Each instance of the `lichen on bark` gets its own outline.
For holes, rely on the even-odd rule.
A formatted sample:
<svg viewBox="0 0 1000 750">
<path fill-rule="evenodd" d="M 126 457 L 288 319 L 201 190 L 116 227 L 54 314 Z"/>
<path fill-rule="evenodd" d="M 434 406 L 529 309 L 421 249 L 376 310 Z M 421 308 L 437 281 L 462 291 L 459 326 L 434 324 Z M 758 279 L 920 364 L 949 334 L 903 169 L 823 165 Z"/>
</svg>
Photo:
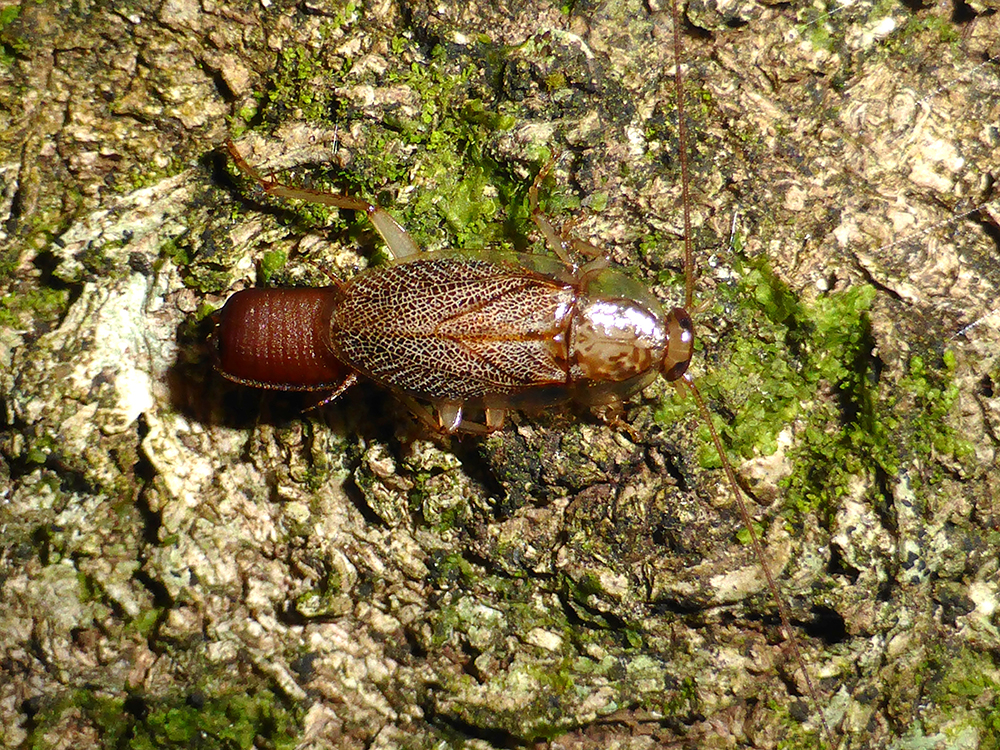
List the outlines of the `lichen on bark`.
<svg viewBox="0 0 1000 750">
<path fill-rule="evenodd" d="M 211 371 L 206 315 L 236 289 L 260 283 L 327 283 L 312 264 L 344 277 L 377 260 L 378 241 L 361 218 L 267 203 L 239 182 L 219 146 L 232 135 L 261 169 L 380 201 L 426 246 L 533 248 L 526 188 L 553 154 L 555 178 L 542 184 L 544 208 L 674 305 L 680 300 L 680 191 L 669 7 L 660 2 L 497 3 L 276 2 L 235 6 L 170 0 L 155 7 L 32 3 L 0 9 L 0 404 L 0 556 L 0 745 L 174 747 L 209 737 L 219 747 L 508 747 L 546 741 L 553 747 L 816 747 L 820 709 L 844 747 L 997 747 L 997 471 L 1000 314 L 996 180 L 1000 102 L 996 14 L 980 6 L 915 8 L 862 2 L 823 9 L 745 2 L 688 5 L 684 47 L 701 344 L 695 370 L 746 487 L 822 705 L 811 706 L 707 438 L 688 402 L 658 383 L 627 404 L 628 433 L 581 413 L 521 415 L 489 440 L 428 440 L 406 409 L 370 385 L 317 412 L 299 399 L 229 386 Z"/>
</svg>

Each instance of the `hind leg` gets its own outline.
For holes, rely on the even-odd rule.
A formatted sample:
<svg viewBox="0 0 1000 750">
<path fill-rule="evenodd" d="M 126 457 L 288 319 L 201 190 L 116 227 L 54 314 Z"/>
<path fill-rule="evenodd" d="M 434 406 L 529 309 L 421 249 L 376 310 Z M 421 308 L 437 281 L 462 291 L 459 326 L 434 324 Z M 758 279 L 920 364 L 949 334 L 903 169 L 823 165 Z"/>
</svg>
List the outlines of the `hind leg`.
<svg viewBox="0 0 1000 750">
<path fill-rule="evenodd" d="M 364 212 L 384 240 L 394 260 L 399 260 L 416 254 L 419 250 L 409 233 L 387 212 L 380 207 L 363 199 L 301 187 L 289 186 L 262 176 L 248 164 L 232 141 L 227 139 L 226 147 L 235 165 L 264 192 L 273 196 L 304 201 Z"/>
</svg>

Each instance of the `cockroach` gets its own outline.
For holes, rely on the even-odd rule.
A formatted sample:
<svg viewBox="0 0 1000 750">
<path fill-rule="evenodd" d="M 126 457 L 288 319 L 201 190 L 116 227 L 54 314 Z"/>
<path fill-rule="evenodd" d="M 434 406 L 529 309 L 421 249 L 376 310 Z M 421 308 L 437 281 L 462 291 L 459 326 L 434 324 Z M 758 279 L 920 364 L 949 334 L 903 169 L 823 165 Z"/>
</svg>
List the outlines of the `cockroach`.
<svg viewBox="0 0 1000 750">
<path fill-rule="evenodd" d="M 756 555 L 776 603 L 786 640 L 803 674 L 811 701 L 820 705 L 740 487 L 704 401 L 687 369 L 693 352 L 694 328 L 691 316 L 694 282 L 681 65 L 675 65 L 685 246 L 685 306 L 665 311 L 649 290 L 597 258 L 577 266 L 570 257 L 571 249 L 590 256 L 591 246 L 560 233 L 538 208 L 538 187 L 552 163 L 540 171 L 528 193 L 532 219 L 556 257 L 514 253 L 420 252 L 412 238 L 386 210 L 361 198 L 286 185 L 264 177 L 251 167 L 231 140 L 225 145 L 236 166 L 267 195 L 364 212 L 384 240 L 393 262 L 323 288 L 245 290 L 232 295 L 216 316 L 217 370 L 227 379 L 258 388 L 326 392 L 323 404 L 339 397 L 363 376 L 390 391 L 424 421 L 441 432 L 486 434 L 501 428 L 506 411 L 571 401 L 618 410 L 624 400 L 660 376 L 693 395 L 719 456 Z M 681 59 L 677 8 L 673 3 L 674 52 Z M 832 746 L 832 735 L 820 711 L 819 723 Z M 482 423 L 468 418 L 470 411 L 483 414 Z"/>
<path fill-rule="evenodd" d="M 362 375 L 389 389 L 444 433 L 494 431 L 502 425 L 506 409 L 537 408 L 563 401 L 613 407 L 661 374 L 670 382 L 685 374 L 692 355 L 693 323 L 683 307 L 664 311 L 648 289 L 598 259 L 577 267 L 565 252 L 575 241 L 562 239 L 537 207 L 537 186 L 547 170 L 542 170 L 529 191 L 533 219 L 558 257 L 509 253 L 418 252 L 412 239 L 383 209 L 355 198 L 281 185 L 261 177 L 247 164 L 233 143 L 227 144 L 235 163 L 268 194 L 365 211 L 384 238 L 394 259 L 390 265 L 369 270 L 345 282 L 318 289 L 245 290 L 232 296 L 220 312 L 217 334 L 219 371 L 228 379 L 263 388 L 331 391 L 327 401 L 339 396 Z M 465 417 L 470 408 L 485 414 L 485 424 Z"/>
</svg>

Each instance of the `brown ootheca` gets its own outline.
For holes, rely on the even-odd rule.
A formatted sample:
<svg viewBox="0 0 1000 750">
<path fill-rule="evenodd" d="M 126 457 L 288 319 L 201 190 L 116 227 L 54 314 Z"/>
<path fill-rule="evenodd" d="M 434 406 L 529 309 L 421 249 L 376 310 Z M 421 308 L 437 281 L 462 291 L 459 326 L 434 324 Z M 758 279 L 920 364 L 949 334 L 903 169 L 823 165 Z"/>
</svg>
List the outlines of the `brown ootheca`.
<svg viewBox="0 0 1000 750">
<path fill-rule="evenodd" d="M 641 408 L 634 414 L 645 449 L 628 454 L 611 448 L 629 435 L 586 422 L 560 434 L 528 419 L 489 440 L 490 466 L 510 496 L 537 499 L 544 491 L 533 484 L 541 476 L 552 504 L 532 510 L 515 502 L 496 524 L 476 528 L 468 549 L 508 576 L 532 568 L 563 576 L 562 602 L 585 626 L 626 634 L 634 648 L 654 661 L 650 668 L 676 706 L 646 714 L 646 692 L 610 721 L 647 721 L 669 738 L 675 721 L 695 744 L 722 723 L 738 744 L 771 746 L 783 740 L 760 730 L 784 711 L 800 719 L 792 742 L 816 742 L 819 710 L 829 714 L 837 742 L 858 748 L 916 731 L 944 732 L 939 718 L 928 722 L 906 709 L 923 695 L 950 696 L 921 681 L 894 683 L 863 658 L 895 658 L 893 649 L 905 642 L 953 683 L 957 675 L 905 630 L 908 614 L 931 612 L 959 587 L 960 568 L 931 551 L 915 520 L 921 506 L 947 517 L 947 504 L 933 488 L 914 506 L 913 478 L 934 487 L 922 468 L 921 442 L 948 452 L 949 370 L 920 363 L 939 357 L 950 336 L 989 313 L 996 272 L 989 267 L 988 169 L 983 158 L 961 171 L 949 156 L 950 140 L 924 160 L 919 145 L 934 144 L 933 115 L 956 81 L 975 81 L 988 90 L 990 69 L 965 60 L 958 75 L 939 72 L 943 95 L 923 78 L 917 93 L 875 74 L 842 100 L 835 124 L 823 123 L 838 93 L 825 92 L 822 106 L 803 100 L 783 101 L 779 85 L 756 71 L 780 70 L 783 61 L 753 47 L 750 62 L 735 65 L 739 31 L 720 29 L 711 64 L 702 60 L 706 90 L 720 97 L 694 151 L 704 161 L 716 143 L 724 144 L 722 167 L 699 171 L 692 208 L 719 239 L 726 239 L 734 216 L 741 263 L 726 262 L 704 282 L 724 314 L 710 324 L 706 387 L 727 424 L 727 441 L 752 460 L 741 468 L 741 480 L 775 505 L 761 516 L 772 566 L 790 578 L 793 622 L 805 645 L 807 666 L 821 677 L 818 706 L 803 709 L 808 691 L 782 641 L 756 566 L 749 549 L 725 541 L 739 525 L 726 510 L 726 485 L 705 478 Z M 536 723 L 515 719 L 497 708 L 505 666 L 491 660 L 506 652 L 488 637 L 474 644 L 458 637 L 475 662 L 487 724 L 524 737 Z M 408 490 L 384 468 L 386 454 L 368 453 L 357 475 L 366 501 L 389 526 L 407 525 Z M 783 129 L 803 128 L 830 142 L 820 156 L 802 160 L 794 150 L 773 162 L 759 156 L 765 148 L 783 155 Z M 747 22 L 774 25 L 797 39 L 824 27 L 824 19 L 757 9 Z M 678 227 L 661 190 L 654 204 L 633 193 L 645 223 L 667 234 Z M 443 698 L 436 709 L 468 722 L 474 713 L 464 698 Z M 980 647 L 962 635 L 952 644 L 957 664 L 971 664 Z M 655 111 L 647 114 L 646 148 L 670 133 Z M 733 278 L 761 305 L 748 325 L 746 305 L 729 287 Z M 740 153 L 728 145 L 742 126 L 763 133 Z M 767 217 L 784 212 L 800 219 L 783 223 L 766 246 Z M 585 462 L 564 472 L 557 456 L 575 445 Z M 897 418 L 896 402 L 915 401 L 926 418 Z M 859 135 L 881 116 L 888 123 L 874 144 Z M 925 608 L 913 608 L 906 587 L 926 585 Z M 844 36 L 871 23 L 856 15 L 837 27 Z M 929 192 L 931 197 L 901 205 L 908 184 Z M 742 377 L 726 376 L 719 350 L 733 357 Z M 747 324 L 757 345 L 748 349 L 733 328 Z M 686 449 L 698 444 L 678 425 L 676 441 Z M 779 515 L 785 495 L 799 504 L 797 511 Z M 708 502 L 722 505 L 721 520 L 709 520 Z M 747 428 L 747 414 L 766 412 L 755 427 Z M 899 673 L 919 673 L 916 655 Z M 382 501 L 387 487 L 398 493 L 395 505 Z M 581 672 L 569 670 L 578 683 L 594 687 Z M 669 485 L 698 487 L 696 498 Z M 670 251 L 644 248 L 658 262 Z M 932 261 L 950 258 L 955 275 Z M 751 613 L 731 626 L 729 612 Z M 815 55 L 813 65 L 840 65 Z M 977 111 L 990 112 L 990 103 L 977 100 Z M 554 644 L 538 631 L 528 639 Z M 761 426 L 784 418 L 784 429 Z M 683 670 L 692 663 L 703 664 L 703 672 Z M 548 535 L 528 527 L 547 523 Z M 971 292 L 960 305 L 959 286 Z M 666 571 L 687 561 L 688 571 Z M 981 555 L 981 537 L 969 541 Z M 954 617 L 964 605 L 946 605 Z M 807 466 L 790 470 L 792 457 Z M 798 512 L 816 526 L 800 525 Z M 564 687 L 554 693 L 569 704 Z"/>
</svg>

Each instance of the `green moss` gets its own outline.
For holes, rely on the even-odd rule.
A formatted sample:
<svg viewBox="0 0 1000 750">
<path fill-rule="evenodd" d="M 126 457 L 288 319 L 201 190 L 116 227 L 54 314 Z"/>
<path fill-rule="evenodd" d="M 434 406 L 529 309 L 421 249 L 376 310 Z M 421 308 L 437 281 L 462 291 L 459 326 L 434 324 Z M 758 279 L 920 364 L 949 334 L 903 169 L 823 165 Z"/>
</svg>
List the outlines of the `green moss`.
<svg viewBox="0 0 1000 750">
<path fill-rule="evenodd" d="M 910 360 L 908 373 L 900 383 L 900 390 L 912 399 L 912 405 L 908 412 L 911 429 L 915 437 L 922 438 L 913 441 L 912 450 L 916 455 L 929 456 L 933 450 L 942 455 L 954 456 L 960 459 L 972 455 L 975 449 L 969 442 L 961 439 L 948 424 L 947 416 L 959 398 L 959 387 L 951 381 L 956 365 L 955 354 L 947 349 L 942 356 L 943 371 L 930 368 L 921 356 L 915 356 Z"/>
<path fill-rule="evenodd" d="M 193 742 L 210 738 L 215 748 L 245 748 L 254 746 L 259 736 L 269 740 L 275 748 L 294 748 L 298 725 L 297 719 L 280 705 L 273 693 L 264 691 L 256 694 L 235 694 L 208 699 L 204 704 L 197 707 L 188 703 L 156 707 L 135 730 L 130 746 L 136 748 L 156 748 L 185 747 Z"/>
<path fill-rule="evenodd" d="M 141 613 L 129 623 L 128 627 L 138 633 L 145 638 L 150 637 L 159 623 L 163 614 L 163 610 L 159 608 L 152 608 Z"/>
<path fill-rule="evenodd" d="M 487 107 L 480 93 L 488 85 L 481 64 L 469 56 L 446 55 L 441 47 L 433 49 L 429 59 L 415 42 L 401 35 L 388 40 L 394 58 L 384 76 L 370 82 L 378 87 L 406 92 L 381 105 L 380 118 L 372 122 L 370 107 L 355 112 L 351 99 L 332 99 L 334 90 L 365 83 L 365 76 L 347 78 L 352 62 L 322 60 L 308 49 L 286 49 L 261 101 L 259 117 L 267 130 L 293 116 L 327 125 L 362 118 L 366 121 L 364 136 L 353 151 L 351 173 L 312 174 L 312 188 L 356 195 L 381 204 L 409 231 L 418 245 L 428 249 L 455 247 L 474 249 L 497 245 L 523 244 L 523 238 L 530 230 L 530 218 L 524 205 L 527 186 L 486 155 L 486 144 L 498 133 L 515 126 L 510 112 Z M 351 241 L 359 231 L 372 233 L 365 216 L 357 215 L 349 226 L 338 212 L 290 201 L 289 209 L 303 220 L 303 229 L 334 223 L 336 228 L 347 229 Z M 480 45 L 469 49 L 478 56 L 511 54 L 503 48 L 479 49 Z M 281 179 L 298 185 L 305 180 L 291 175 Z"/>
<path fill-rule="evenodd" d="M 195 322 L 200 322 L 214 313 L 219 308 L 211 304 L 203 302 L 198 307 L 195 313 Z"/>
<path fill-rule="evenodd" d="M 747 545 L 751 544 L 751 536 L 749 530 L 745 527 L 739 530 L 736 536 L 738 541 L 742 544 Z M 764 526 L 758 522 L 752 523 L 754 534 L 758 539 L 764 538 Z"/>
<path fill-rule="evenodd" d="M 829 514 L 855 476 L 896 475 L 903 461 L 933 449 L 960 457 L 966 449 L 944 419 L 958 396 L 952 380 L 953 358 L 932 369 L 917 357 L 899 383 L 880 382 L 876 375 L 877 364 L 871 356 L 874 341 L 868 316 L 876 291 L 870 286 L 859 286 L 827 295 L 810 304 L 803 303 L 787 290 L 762 261 L 756 261 L 748 268 L 736 267 L 742 281 L 730 288 L 720 286 L 712 313 L 728 320 L 728 332 L 708 352 L 711 358 L 698 385 L 707 401 L 715 406 L 713 421 L 725 444 L 741 459 L 776 451 L 778 434 L 789 425 L 797 424 L 797 440 L 790 454 L 795 470 L 785 483 L 786 507 L 802 512 L 815 508 Z M 670 398 L 658 409 L 655 419 L 665 427 L 691 415 L 692 404 Z M 703 468 L 719 468 L 721 463 L 705 426 L 701 426 L 698 459 Z"/>
<path fill-rule="evenodd" d="M 948 650 L 938 655 L 928 666 L 929 702 L 939 708 L 947 724 L 941 727 L 922 727 L 928 731 L 937 731 L 952 737 L 969 734 L 980 739 L 982 750 L 1000 750 L 1000 676 L 990 655 L 966 647 L 958 651 Z"/>
<path fill-rule="evenodd" d="M 550 173 L 539 185 L 539 206 L 543 214 L 550 216 L 564 216 L 578 210 L 582 205 L 580 197 L 566 185 L 560 182 Z"/>
<path fill-rule="evenodd" d="M 360 3 L 357 3 L 352 0 L 348 0 L 344 3 L 342 8 L 338 9 L 333 18 L 329 23 L 325 25 L 323 31 L 327 36 L 346 27 L 358 21 L 360 17 Z"/>
<path fill-rule="evenodd" d="M 545 81 L 546 87 L 550 93 L 567 87 L 567 80 L 564 74 L 558 71 L 555 71 L 546 76 Z"/>
<path fill-rule="evenodd" d="M 123 171 L 121 179 L 114 181 L 113 190 L 118 194 L 124 196 L 130 195 L 140 190 L 154 186 L 166 179 L 173 177 L 191 168 L 189 160 L 179 153 L 168 153 L 166 164 L 161 166 L 154 160 L 141 160 L 136 163 L 130 164 L 127 171 Z"/>
<path fill-rule="evenodd" d="M 610 198 L 607 192 L 597 192 L 588 196 L 587 203 L 589 209 L 594 212 L 601 212 L 609 205 Z"/>
<path fill-rule="evenodd" d="M 912 37 L 922 36 L 926 32 L 930 32 L 937 44 L 955 44 L 961 40 L 961 36 L 956 26 L 951 19 L 946 16 L 930 15 L 913 15 L 901 31 L 902 39 L 907 40 Z"/>
<path fill-rule="evenodd" d="M 178 245 L 173 238 L 169 238 L 162 243 L 160 247 L 160 257 L 170 259 L 177 267 L 184 267 L 191 263 L 191 257 L 188 251 L 189 247 Z"/>
<path fill-rule="evenodd" d="M 0 30 L 6 29 L 9 25 L 19 17 L 20 13 L 20 5 L 13 5 L 3 8 L 0 12 Z"/>
<path fill-rule="evenodd" d="M 229 232 L 232 219 L 225 211 L 219 211 L 210 206 L 206 205 L 198 208 L 187 217 L 188 229 L 183 235 L 165 240 L 159 247 L 159 254 L 155 265 L 158 269 L 165 263 L 171 263 L 181 270 L 183 283 L 190 288 L 206 293 L 221 293 L 232 287 L 232 269 L 247 251 L 246 247 L 234 247 Z M 272 261 L 272 268 L 278 265 L 276 256 Z"/>
<path fill-rule="evenodd" d="M 574 593 L 577 600 L 586 605 L 588 600 L 592 596 L 603 593 L 603 587 L 598 577 L 588 573 L 583 576 L 576 584 Z"/>
<path fill-rule="evenodd" d="M 702 706 L 697 682 L 693 677 L 687 676 L 680 680 L 675 689 L 666 693 L 666 699 L 658 708 L 667 716 L 683 716 L 699 712 Z"/>
<path fill-rule="evenodd" d="M 330 100 L 325 92 L 329 88 L 317 85 L 317 79 L 328 78 L 329 75 L 314 52 L 304 47 L 291 47 L 281 50 L 278 61 L 278 73 L 272 78 L 271 103 L 282 109 L 286 109 L 297 118 L 315 122 L 324 121 L 330 115 Z"/>
<path fill-rule="evenodd" d="M 16 22 L 20 14 L 20 5 L 15 4 L 0 9 L 0 65 L 8 68 L 13 66 L 17 54 L 24 54 L 29 51 L 28 42 L 16 33 Z"/>
<path fill-rule="evenodd" d="M 408 494 L 409 508 L 422 516 L 424 523 L 433 528 L 436 533 L 443 533 L 450 529 L 463 526 L 470 521 L 470 509 L 465 487 L 458 476 L 450 472 L 436 473 L 428 471 L 418 471 L 413 475 L 414 487 Z"/>
<path fill-rule="evenodd" d="M 288 260 L 288 256 L 286 252 L 282 250 L 264 252 L 260 259 L 259 266 L 259 277 L 265 284 L 269 283 L 275 274 L 285 267 Z"/>
<path fill-rule="evenodd" d="M 430 580 L 427 582 L 436 588 L 447 587 L 458 584 L 469 585 L 477 581 L 479 577 L 472 565 L 465 557 L 457 553 L 453 553 L 435 557 L 430 560 Z"/>
<path fill-rule="evenodd" d="M 51 747 L 45 735 L 51 728 L 65 721 L 65 716 L 72 715 L 74 723 L 92 726 L 105 747 L 132 750 L 164 750 L 197 746 L 238 749 L 265 746 L 277 749 L 295 747 L 301 728 L 301 717 L 297 711 L 286 708 L 272 691 L 264 689 L 257 692 L 235 692 L 208 697 L 199 694 L 171 699 L 143 699 L 138 696 L 112 697 L 85 690 L 79 690 L 49 704 L 37 715 L 25 746 L 39 750 Z"/>
<path fill-rule="evenodd" d="M 814 18 L 810 18 L 805 20 L 800 30 L 809 40 L 809 42 L 814 50 L 834 51 L 835 46 L 835 41 L 827 24 Z M 816 12 L 810 14 L 815 16 Z"/>
<path fill-rule="evenodd" d="M 573 676 L 574 670 L 574 662 L 570 659 L 563 659 L 560 664 L 546 663 L 532 666 L 529 671 L 543 691 L 558 694 L 572 690 L 575 684 Z"/>
<path fill-rule="evenodd" d="M 42 321 L 51 321 L 56 319 L 65 311 L 69 296 L 68 290 L 40 287 L 25 291 L 3 295 L 0 299 L 0 326 L 18 328 Z"/>
</svg>

